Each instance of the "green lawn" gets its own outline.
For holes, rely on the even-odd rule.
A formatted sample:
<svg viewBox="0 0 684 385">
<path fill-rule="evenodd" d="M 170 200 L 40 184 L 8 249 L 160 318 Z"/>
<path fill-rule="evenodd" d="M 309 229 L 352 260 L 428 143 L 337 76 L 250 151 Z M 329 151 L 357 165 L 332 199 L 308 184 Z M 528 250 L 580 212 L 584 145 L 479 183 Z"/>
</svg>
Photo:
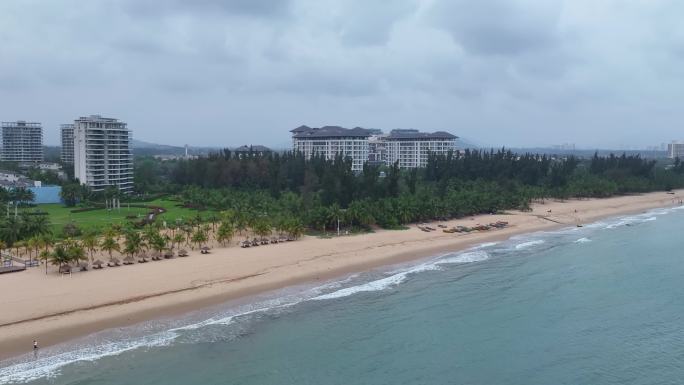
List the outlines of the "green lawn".
<svg viewBox="0 0 684 385">
<path fill-rule="evenodd" d="M 42 204 L 37 206 L 37 208 L 48 213 L 54 234 L 60 234 L 64 225 L 72 221 L 78 225 L 82 230 L 95 229 L 103 229 L 114 223 L 124 224 L 132 220 L 125 217 L 133 215 L 141 219 L 151 210 L 145 208 L 129 207 L 126 203 L 122 203 L 120 210 L 107 210 L 103 209 L 74 213 L 70 212 L 76 208 L 70 208 L 60 204 Z M 153 201 L 141 203 L 131 203 L 135 205 L 149 205 L 162 207 L 167 211 L 156 219 L 159 221 L 164 221 L 169 225 L 179 220 L 185 220 L 197 217 L 198 211 L 177 206 L 178 202 L 165 199 L 159 199 Z M 202 218 L 209 218 L 215 212 L 209 211 L 198 212 Z"/>
</svg>

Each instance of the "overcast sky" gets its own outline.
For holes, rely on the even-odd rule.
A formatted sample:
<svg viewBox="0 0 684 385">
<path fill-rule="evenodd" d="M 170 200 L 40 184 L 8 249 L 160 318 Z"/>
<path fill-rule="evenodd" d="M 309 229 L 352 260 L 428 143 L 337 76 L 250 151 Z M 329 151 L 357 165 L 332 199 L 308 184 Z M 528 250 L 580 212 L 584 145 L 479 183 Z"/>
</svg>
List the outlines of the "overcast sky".
<svg viewBox="0 0 684 385">
<path fill-rule="evenodd" d="M 289 130 L 301 124 L 378 128 L 416 128 L 429 131 L 445 130 L 483 145 L 532 146 L 573 143 L 585 148 L 647 146 L 684 138 L 684 1 L 675 0 L 168 0 L 0 0 L 0 121 L 26 120 L 43 122 L 46 144 L 58 143 L 58 125 L 83 115 L 98 114 L 127 121 L 136 139 L 160 143 L 221 146 L 256 144 L 285 147 L 289 144 Z"/>
</svg>

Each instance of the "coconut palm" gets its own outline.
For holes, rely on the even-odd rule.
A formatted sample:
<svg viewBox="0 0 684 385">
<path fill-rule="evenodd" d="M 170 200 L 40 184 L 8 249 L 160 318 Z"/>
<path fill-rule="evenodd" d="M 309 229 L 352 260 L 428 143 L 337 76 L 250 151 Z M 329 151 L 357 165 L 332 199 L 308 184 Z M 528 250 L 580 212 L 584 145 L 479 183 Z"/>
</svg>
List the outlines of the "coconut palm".
<svg viewBox="0 0 684 385">
<path fill-rule="evenodd" d="M 216 236 L 216 240 L 221 243 L 225 247 L 227 242 L 228 244 L 232 238 L 234 234 L 234 228 L 232 224 L 226 221 L 224 221 L 219 225 Z"/>
<path fill-rule="evenodd" d="M 71 260 L 70 256 L 65 245 L 60 243 L 55 246 L 53 250 L 49 255 L 49 260 L 50 258 L 52 265 L 56 265 L 60 268 L 64 265 L 68 264 Z"/>
<path fill-rule="evenodd" d="M 94 254 L 97 250 L 98 244 L 98 240 L 96 232 L 88 232 L 82 239 L 81 245 L 88 251 L 91 263 L 93 262 L 94 258 Z"/>
<path fill-rule="evenodd" d="M 202 244 L 206 242 L 208 238 L 206 232 L 201 229 L 197 229 L 192 235 L 191 239 L 192 243 L 196 245 L 198 247 Z"/>
<path fill-rule="evenodd" d="M 80 243 L 80 242 L 69 239 L 63 243 L 64 248 L 65 248 L 70 262 L 77 264 L 83 260 L 87 260 L 86 253 L 84 247 Z"/>
<path fill-rule="evenodd" d="M 120 251 L 120 246 L 118 242 L 110 235 L 105 235 L 100 245 L 100 249 L 104 251 L 108 252 L 110 263 L 113 259 L 113 254 L 112 256 L 113 251 Z"/>
<path fill-rule="evenodd" d="M 185 242 L 186 238 L 184 234 L 182 232 L 178 232 L 172 236 L 172 246 L 178 248 L 180 247 L 183 242 Z"/>
<path fill-rule="evenodd" d="M 139 232 L 136 231 L 126 232 L 125 239 L 124 251 L 128 256 L 134 257 L 140 253 L 143 250 L 144 244 L 143 238 Z"/>
<path fill-rule="evenodd" d="M 147 240 L 147 245 L 148 243 L 149 247 L 158 252 L 161 254 L 163 251 L 167 246 L 167 238 L 159 233 L 155 233 L 151 238 Z"/>
<path fill-rule="evenodd" d="M 40 239 L 38 236 L 34 236 L 32 237 L 26 241 L 26 247 L 28 251 L 29 257 L 29 261 L 31 261 L 33 257 L 33 251 L 35 251 L 35 255 L 37 259 L 38 255 L 40 244 Z"/>
</svg>

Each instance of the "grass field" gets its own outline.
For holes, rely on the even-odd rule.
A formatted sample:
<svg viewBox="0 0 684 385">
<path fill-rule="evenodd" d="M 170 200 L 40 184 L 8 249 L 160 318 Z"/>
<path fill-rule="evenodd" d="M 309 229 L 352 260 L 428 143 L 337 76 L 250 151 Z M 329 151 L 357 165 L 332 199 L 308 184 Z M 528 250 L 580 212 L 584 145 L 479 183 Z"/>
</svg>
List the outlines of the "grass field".
<svg viewBox="0 0 684 385">
<path fill-rule="evenodd" d="M 64 225 L 70 222 L 74 222 L 84 231 L 91 229 L 103 229 L 113 224 L 123 224 L 132 221 L 132 219 L 127 219 L 126 216 L 136 216 L 135 220 L 142 219 L 150 210 L 145 208 L 131 207 L 124 203 L 122 203 L 120 210 L 109 210 L 103 209 L 74 213 L 71 212 L 76 208 L 70 208 L 60 204 L 42 204 L 37 206 L 37 208 L 48 213 L 53 232 L 55 234 L 60 234 Z M 134 203 L 134 205 L 148 205 L 162 207 L 167 211 L 158 217 L 157 221 L 164 221 L 168 224 L 172 224 L 178 220 L 184 220 L 195 218 L 199 212 L 201 218 L 207 218 L 215 213 L 211 211 L 199 211 L 177 206 L 178 202 L 165 199 L 159 199 L 154 201 L 139 203 Z"/>
</svg>

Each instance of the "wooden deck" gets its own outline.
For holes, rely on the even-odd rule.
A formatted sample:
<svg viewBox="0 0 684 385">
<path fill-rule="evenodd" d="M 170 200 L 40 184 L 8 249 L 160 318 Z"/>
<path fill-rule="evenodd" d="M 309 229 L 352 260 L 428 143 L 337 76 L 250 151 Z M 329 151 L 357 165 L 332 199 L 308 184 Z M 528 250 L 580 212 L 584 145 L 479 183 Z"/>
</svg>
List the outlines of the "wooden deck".
<svg viewBox="0 0 684 385">
<path fill-rule="evenodd" d="M 0 274 L 10 273 L 15 272 L 24 271 L 26 268 L 22 266 L 10 266 L 6 267 L 0 267 Z"/>
</svg>

